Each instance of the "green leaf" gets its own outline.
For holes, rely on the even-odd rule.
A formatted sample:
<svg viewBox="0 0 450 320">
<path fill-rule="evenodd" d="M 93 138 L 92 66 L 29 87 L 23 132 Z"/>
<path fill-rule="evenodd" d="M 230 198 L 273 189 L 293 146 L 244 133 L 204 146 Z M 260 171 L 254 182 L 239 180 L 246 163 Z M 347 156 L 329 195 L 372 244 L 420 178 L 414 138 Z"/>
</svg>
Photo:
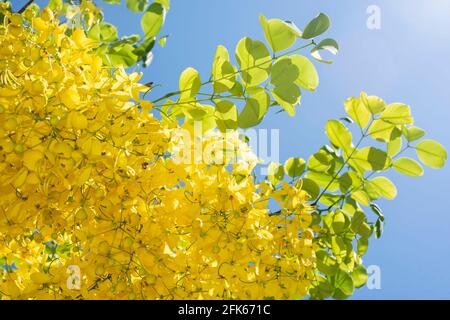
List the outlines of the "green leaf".
<svg viewBox="0 0 450 320">
<path fill-rule="evenodd" d="M 310 196 L 311 197 L 310 200 L 313 200 L 317 198 L 320 193 L 320 188 L 317 183 L 313 180 L 308 178 L 304 178 L 300 181 L 302 181 L 302 190 L 306 191 Z"/>
<path fill-rule="evenodd" d="M 307 58 L 303 56 L 299 55 L 292 55 L 290 58 L 293 64 L 297 67 L 298 71 L 298 76 L 295 82 L 303 88 L 310 91 L 315 91 L 319 83 L 319 77 L 316 69 L 313 63 Z"/>
<path fill-rule="evenodd" d="M 365 170 L 363 171 L 371 170 L 376 171 L 380 171 L 386 169 L 390 165 L 391 161 L 390 157 L 382 150 L 372 147 L 366 147 L 356 151 L 352 156 L 350 163 L 351 165 L 356 164 L 357 167 Z"/>
<path fill-rule="evenodd" d="M 380 114 L 380 119 L 386 121 L 384 122 L 390 123 L 394 125 L 411 124 L 413 122 L 413 118 L 411 116 L 411 112 L 410 107 L 404 104 L 398 103 L 394 103 L 387 106 L 385 110 Z"/>
<path fill-rule="evenodd" d="M 389 157 L 393 157 L 397 155 L 401 150 L 402 146 L 402 139 L 403 138 L 399 137 L 387 143 L 387 153 Z"/>
<path fill-rule="evenodd" d="M 424 172 L 422 167 L 418 162 L 413 159 L 407 157 L 403 157 L 398 159 L 393 163 L 393 168 L 397 171 L 403 174 L 416 177 L 418 176 L 422 176 Z"/>
<path fill-rule="evenodd" d="M 167 35 L 160 37 L 158 40 L 159 45 L 163 48 L 165 47 L 167 40 L 169 36 L 170 35 Z"/>
<path fill-rule="evenodd" d="M 261 14 L 259 18 L 261 26 L 262 26 L 266 40 L 274 52 L 282 51 L 292 46 L 295 42 L 296 38 L 301 36 L 301 31 L 291 22 L 286 22 L 279 19 L 273 19 L 267 20 L 264 15 Z"/>
<path fill-rule="evenodd" d="M 116 66 L 121 65 L 125 67 L 129 67 L 134 65 L 137 62 L 138 58 L 134 53 L 134 49 L 133 45 L 120 43 L 120 44 L 115 45 L 110 48 L 107 54 L 107 60 L 112 65 Z"/>
<path fill-rule="evenodd" d="M 331 276 L 335 274 L 338 268 L 338 266 L 335 258 L 331 257 L 329 253 L 324 250 L 318 250 L 316 253 L 317 261 L 316 259 L 317 265 L 317 267 L 319 271 L 328 276 Z"/>
<path fill-rule="evenodd" d="M 330 64 L 334 61 L 323 59 L 320 53 L 323 50 L 327 51 L 334 55 L 336 55 L 337 54 L 339 50 L 339 46 L 337 42 L 333 39 L 328 38 L 323 40 L 311 50 L 311 56 L 316 60 L 323 63 Z"/>
<path fill-rule="evenodd" d="M 313 180 L 319 187 L 324 188 L 328 186 L 329 184 L 328 190 L 332 191 L 336 191 L 339 187 L 339 183 L 338 183 L 337 179 L 333 180 L 333 176 L 329 175 L 330 174 L 325 173 L 310 171 L 306 174 L 306 178 Z"/>
<path fill-rule="evenodd" d="M 442 168 L 445 164 L 447 157 L 447 153 L 444 147 L 439 143 L 433 140 L 429 139 L 428 140 L 424 140 L 417 144 L 415 148 L 417 155 L 422 163 L 431 168 Z"/>
<path fill-rule="evenodd" d="M 159 3 L 164 7 L 166 11 L 168 11 L 170 7 L 170 0 L 154 0 L 155 3 Z"/>
<path fill-rule="evenodd" d="M 164 22 L 166 11 L 161 3 L 153 2 L 148 8 L 143 15 L 141 19 L 141 26 L 144 33 L 146 39 L 152 38 L 156 36 L 159 32 Z"/>
<path fill-rule="evenodd" d="M 270 163 L 270 164 L 268 168 L 268 176 L 269 180 L 274 186 L 281 182 L 284 176 L 284 170 L 283 166 L 279 163 Z"/>
<path fill-rule="evenodd" d="M 373 123 L 369 126 L 368 133 L 370 135 L 375 139 L 381 141 L 388 142 L 398 138 L 399 135 L 398 130 L 395 130 L 396 128 L 394 124 L 386 122 L 380 119 L 378 119 L 373 121 Z"/>
<path fill-rule="evenodd" d="M 319 201 L 322 205 L 323 204 L 328 207 L 333 207 L 337 205 L 339 201 L 339 200 L 343 199 L 339 195 L 330 193 L 324 193 L 321 197 Z"/>
<path fill-rule="evenodd" d="M 140 40 L 140 36 L 137 34 L 133 34 L 126 36 L 122 37 L 120 41 L 126 43 L 130 44 L 134 44 L 138 42 Z M 152 41 L 147 41 L 150 42 Z"/>
<path fill-rule="evenodd" d="M 375 236 L 378 240 L 382 235 L 384 230 L 384 222 L 380 219 L 378 219 L 375 224 Z"/>
<path fill-rule="evenodd" d="M 342 210 L 344 210 L 348 215 L 353 217 L 353 216 L 358 209 L 359 209 L 357 203 L 352 199 L 348 197 L 347 197 L 344 203 L 343 202 Z"/>
<path fill-rule="evenodd" d="M 424 136 L 425 135 L 425 131 L 420 128 L 413 126 L 407 127 L 403 126 L 402 131 L 403 134 L 408 142 L 412 142 L 418 140 Z"/>
<path fill-rule="evenodd" d="M 126 4 L 128 9 L 133 12 L 142 12 L 148 4 L 148 0 L 126 0 Z"/>
<path fill-rule="evenodd" d="M 375 177 L 375 178 L 366 182 L 369 187 L 375 192 L 387 199 L 391 200 L 395 198 L 397 194 L 397 190 L 394 184 L 387 178 L 383 176 L 378 176 L 380 177 Z"/>
<path fill-rule="evenodd" d="M 381 221 L 385 221 L 383 220 L 385 219 L 381 209 L 379 206 L 373 203 L 369 205 L 371 206 L 370 207 L 372 211 L 376 214 Z"/>
<path fill-rule="evenodd" d="M 363 223 L 367 222 L 367 218 L 363 211 L 362 212 L 359 208 L 358 210 L 356 210 L 352 218 L 350 227 L 353 232 L 359 234 L 360 230 L 361 227 Z"/>
<path fill-rule="evenodd" d="M 55 12 L 60 12 L 62 10 L 63 6 L 63 0 L 50 0 L 47 6 Z"/>
<path fill-rule="evenodd" d="M 348 217 L 340 210 L 339 209 L 333 214 L 332 215 L 332 227 L 333 231 L 337 234 L 339 234 L 347 230 L 350 225 L 350 221 Z"/>
<path fill-rule="evenodd" d="M 367 222 L 365 222 L 361 224 L 358 234 L 363 238 L 369 238 L 372 234 L 373 231 L 371 227 Z"/>
<path fill-rule="evenodd" d="M 326 133 L 331 143 L 335 146 L 340 148 L 348 154 L 351 152 L 352 136 L 350 132 L 340 121 L 334 120 L 328 120 L 326 126 Z"/>
<path fill-rule="evenodd" d="M 121 0 L 102 0 L 103 2 L 111 4 L 120 4 L 121 2 Z"/>
<path fill-rule="evenodd" d="M 189 68 L 185 69 L 180 76 L 179 82 L 180 96 L 180 100 L 188 100 L 192 98 L 199 92 L 201 85 L 201 80 L 198 71 L 193 68 L 189 67 Z"/>
<path fill-rule="evenodd" d="M 255 126 L 261 122 L 267 112 L 270 101 L 269 95 L 263 90 L 258 93 L 254 94 L 248 98 L 245 105 L 238 118 L 238 124 L 240 128 L 249 128 Z"/>
<path fill-rule="evenodd" d="M 288 114 L 288 115 L 293 116 L 295 115 L 295 107 L 300 101 L 301 96 L 301 92 L 298 86 L 294 83 L 284 83 L 281 85 L 276 87 L 272 90 L 272 94 L 275 99 Z"/>
<path fill-rule="evenodd" d="M 364 189 L 369 196 L 369 197 L 371 200 L 372 201 L 379 199 L 381 196 L 377 189 L 369 183 L 365 183 L 364 188 Z"/>
<path fill-rule="evenodd" d="M 345 299 L 352 295 L 354 291 L 354 286 L 352 278 L 347 272 L 341 269 L 338 269 L 335 275 L 332 279 L 332 285 L 333 285 L 335 289 L 333 293 L 333 297 L 337 299 Z"/>
<path fill-rule="evenodd" d="M 367 252 L 369 243 L 368 242 L 368 237 L 363 237 L 357 240 L 357 254 L 360 256 L 362 256 Z"/>
<path fill-rule="evenodd" d="M 353 199 L 362 205 L 367 206 L 370 204 L 370 199 L 368 195 L 365 191 L 362 190 L 358 190 L 353 192 L 349 195 L 353 198 L 351 199 Z"/>
<path fill-rule="evenodd" d="M 283 56 L 278 58 L 275 62 L 271 67 L 271 74 L 270 83 L 276 86 L 281 86 L 287 83 L 293 83 L 299 76 L 299 69 L 296 64 L 294 64 L 291 57 Z"/>
<path fill-rule="evenodd" d="M 352 97 L 347 99 L 344 103 L 345 111 L 362 129 L 366 127 L 370 120 L 371 115 L 369 111 L 361 101 L 361 99 L 356 97 Z"/>
<path fill-rule="evenodd" d="M 304 159 L 300 158 L 294 158 L 292 157 L 285 161 L 284 168 L 287 175 L 294 178 L 301 176 L 304 172 L 306 167 L 306 163 Z"/>
<path fill-rule="evenodd" d="M 347 255 L 349 247 L 347 245 L 345 239 L 344 239 L 340 237 L 331 237 L 331 247 L 330 247 L 338 262 Z"/>
<path fill-rule="evenodd" d="M 365 265 L 360 264 L 355 268 L 351 274 L 352 280 L 353 278 L 353 283 L 356 288 L 359 288 L 365 285 L 368 279 L 368 275 L 365 267 L 363 266 Z"/>
<path fill-rule="evenodd" d="M 111 24 L 105 22 L 101 22 L 101 23 L 95 25 L 90 29 L 88 33 L 88 37 L 96 41 L 105 42 L 110 42 L 114 41 L 118 39 L 118 33 L 116 27 Z"/>
<path fill-rule="evenodd" d="M 226 130 L 236 130 L 238 127 L 237 120 L 238 114 L 237 107 L 230 101 L 220 101 L 216 103 L 216 109 L 215 114 L 216 122 L 218 129 L 222 132 L 226 132 Z"/>
<path fill-rule="evenodd" d="M 376 96 L 369 96 L 364 92 L 362 92 L 360 98 L 361 96 L 361 100 L 366 107 L 370 112 L 371 114 L 375 115 L 381 113 L 384 109 L 385 111 L 386 106 L 385 102 L 380 98 Z"/>
<path fill-rule="evenodd" d="M 327 31 L 330 25 L 330 20 L 326 14 L 320 13 L 319 15 L 308 23 L 303 32 L 302 37 L 304 39 L 311 39 L 316 37 L 322 34 L 326 31 Z"/>
<path fill-rule="evenodd" d="M 271 57 L 265 45 L 260 41 L 250 39 L 252 38 L 245 37 L 238 42 L 236 49 L 236 58 L 241 68 L 241 77 L 246 86 L 250 87 L 255 86 L 266 80 L 268 76 L 268 70 L 271 65 Z"/>
<path fill-rule="evenodd" d="M 329 283 L 328 279 L 320 275 L 316 275 L 316 278 L 317 284 L 314 284 L 314 286 L 310 291 L 311 299 L 318 300 L 322 300 L 328 298 L 333 293 L 334 289 L 330 282 Z"/>
<path fill-rule="evenodd" d="M 138 55 L 139 59 L 143 61 L 144 63 L 144 67 L 147 67 L 151 61 L 153 57 L 153 55 L 151 51 L 153 48 L 155 43 L 154 38 L 151 38 L 144 41 L 140 44 L 138 48 L 135 49 L 135 54 Z M 127 38 L 127 39 L 121 41 L 131 41 L 135 39 L 131 39 Z"/>
<path fill-rule="evenodd" d="M 227 50 L 223 45 L 219 45 L 216 50 L 216 51 L 212 68 L 212 75 L 214 80 L 213 84 L 214 92 L 216 93 L 220 93 L 232 90 L 236 83 L 236 70 L 229 61 L 229 55 Z"/>
<path fill-rule="evenodd" d="M 351 187 L 357 189 L 360 185 L 361 187 L 362 182 L 361 178 L 356 173 L 352 171 L 348 171 L 343 174 L 339 179 L 339 186 L 342 193 L 346 193 Z"/>
<path fill-rule="evenodd" d="M 196 104 L 193 106 L 195 107 L 185 108 L 184 112 L 186 116 L 186 120 L 185 124 L 193 127 L 196 121 L 201 121 L 202 125 L 202 132 L 204 133 L 216 127 L 215 118 L 215 109 L 213 106 Z M 191 106 L 194 104 L 190 104 L 187 106 Z"/>
<path fill-rule="evenodd" d="M 319 150 L 319 151 L 311 156 L 308 160 L 308 169 L 318 172 L 325 172 L 329 169 L 331 164 L 332 158 L 327 152 L 323 150 Z"/>
</svg>

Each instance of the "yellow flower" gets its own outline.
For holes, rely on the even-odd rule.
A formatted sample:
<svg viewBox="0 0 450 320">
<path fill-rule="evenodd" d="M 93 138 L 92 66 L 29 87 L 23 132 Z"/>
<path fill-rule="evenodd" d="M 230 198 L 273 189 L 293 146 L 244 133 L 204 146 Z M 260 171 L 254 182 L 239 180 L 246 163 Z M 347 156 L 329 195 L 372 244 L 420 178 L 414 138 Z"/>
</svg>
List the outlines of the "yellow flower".
<svg viewBox="0 0 450 320">
<path fill-rule="evenodd" d="M 239 139 L 237 132 L 227 136 L 210 130 L 200 143 L 200 149 L 213 151 L 208 161 L 180 163 L 172 156 L 176 150 L 195 151 L 193 145 L 184 145 L 176 133 L 180 125 L 151 116 L 152 103 L 141 99 L 140 93 L 149 89 L 138 82 L 143 74 L 127 72 L 121 67 L 112 72 L 93 51 L 97 45 L 80 28 L 67 35 L 65 24 L 60 24 L 49 9 L 44 9 L 41 15 L 33 19 L 30 28 L 15 15 L 10 16 L 15 32 L 6 32 L 7 25 L 0 25 L 0 56 L 10 67 L 0 87 L 0 210 L 0 259 L 7 267 L 0 269 L 0 298 L 49 299 L 73 298 L 86 299 L 165 299 L 234 299 L 289 298 L 306 295 L 313 279 L 315 258 L 314 237 L 310 208 L 306 205 L 307 193 L 286 183 L 276 192 L 267 184 L 254 184 L 252 171 L 259 161 L 248 145 Z M 82 1 L 81 11 L 89 15 L 89 21 L 96 19 L 97 10 L 90 1 Z M 271 196 L 277 200 L 285 215 L 269 215 L 268 203 Z M 67 277 L 80 284 L 80 290 L 67 289 Z"/>
</svg>

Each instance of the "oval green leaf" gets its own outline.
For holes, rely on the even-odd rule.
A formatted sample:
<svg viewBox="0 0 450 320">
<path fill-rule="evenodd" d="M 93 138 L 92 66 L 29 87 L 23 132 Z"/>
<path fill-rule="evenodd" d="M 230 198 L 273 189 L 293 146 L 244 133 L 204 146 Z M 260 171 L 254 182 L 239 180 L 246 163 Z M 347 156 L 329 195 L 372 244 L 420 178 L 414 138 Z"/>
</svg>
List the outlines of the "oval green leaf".
<svg viewBox="0 0 450 320">
<path fill-rule="evenodd" d="M 305 89 L 311 91 L 315 91 L 319 83 L 319 77 L 316 69 L 313 63 L 307 58 L 303 56 L 299 55 L 294 55 L 290 57 L 293 64 L 297 67 L 298 71 L 298 76 L 296 80 L 296 83 Z"/>
<path fill-rule="evenodd" d="M 413 159 L 406 157 L 402 157 L 393 162 L 393 167 L 394 169 L 399 172 L 406 175 L 415 177 L 420 176 L 422 176 L 424 172 L 422 167 L 418 162 Z"/>
<path fill-rule="evenodd" d="M 447 157 L 447 153 L 445 148 L 441 144 L 436 141 L 429 139 L 428 140 L 424 140 L 419 143 L 415 146 L 416 153 L 422 163 L 431 168 L 437 168 L 435 169 L 442 168 L 445 164 Z"/>
<path fill-rule="evenodd" d="M 326 126 L 326 133 L 330 141 L 333 145 L 342 149 L 348 154 L 351 152 L 352 137 L 351 133 L 340 121 L 334 120 L 328 120 Z"/>
<path fill-rule="evenodd" d="M 266 80 L 268 76 L 268 70 L 271 64 L 271 57 L 265 45 L 260 41 L 250 39 L 252 38 L 245 37 L 238 42 L 236 49 L 236 58 L 241 68 L 241 76 L 244 83 L 249 87 L 257 85 Z"/>
<path fill-rule="evenodd" d="M 308 23 L 303 32 L 302 37 L 304 39 L 311 39 L 316 37 L 322 34 L 327 31 L 330 26 L 330 20 L 328 16 L 326 14 L 320 13 L 320 14 Z"/>
<path fill-rule="evenodd" d="M 260 15 L 259 20 L 264 32 L 265 37 L 271 48 L 276 52 L 284 50 L 292 46 L 295 42 L 296 38 L 301 36 L 301 31 L 291 22 L 286 22 L 279 19 L 273 19 L 267 20 L 264 15 Z"/>
<path fill-rule="evenodd" d="M 380 177 L 375 177 L 375 178 L 366 182 L 372 191 L 385 198 L 391 200 L 395 198 L 397 194 L 397 189 L 393 183 L 387 178 L 383 176 L 378 176 Z"/>
<path fill-rule="evenodd" d="M 159 32 L 164 22 L 165 18 L 165 10 L 162 4 L 154 2 L 148 8 L 141 18 L 141 26 L 144 33 L 145 38 L 147 39 L 155 37 Z"/>
<path fill-rule="evenodd" d="M 198 71 L 193 68 L 189 67 L 189 68 L 185 69 L 180 76 L 179 82 L 180 96 L 180 100 L 187 100 L 194 97 L 199 91 L 201 86 L 201 80 Z"/>
<path fill-rule="evenodd" d="M 289 176 L 294 178 L 297 177 L 301 176 L 304 172 L 306 167 L 306 163 L 304 159 L 291 157 L 285 162 L 284 167 L 285 171 Z"/>
<path fill-rule="evenodd" d="M 239 115 L 238 120 L 238 124 L 240 128 L 249 128 L 255 126 L 261 122 L 267 112 L 270 100 L 269 96 L 264 90 L 259 93 L 255 94 L 248 98 L 244 107 L 244 108 Z"/>
<path fill-rule="evenodd" d="M 369 111 L 361 101 L 361 99 L 356 97 L 352 97 L 347 99 L 344 103 L 345 110 L 348 115 L 362 128 L 365 128 L 369 122 L 371 116 Z"/>
</svg>

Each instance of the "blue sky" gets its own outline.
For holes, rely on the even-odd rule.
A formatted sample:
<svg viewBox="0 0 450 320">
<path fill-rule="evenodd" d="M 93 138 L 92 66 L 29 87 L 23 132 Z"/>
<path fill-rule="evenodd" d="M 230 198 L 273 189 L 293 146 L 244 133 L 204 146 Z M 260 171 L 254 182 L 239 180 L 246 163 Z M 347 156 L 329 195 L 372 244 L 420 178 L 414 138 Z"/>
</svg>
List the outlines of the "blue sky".
<svg viewBox="0 0 450 320">
<path fill-rule="evenodd" d="M 446 148 L 450 149 L 450 51 L 450 0 L 342 0 L 338 1 L 320 0 L 173 0 L 162 34 L 171 34 L 164 49 L 157 47 L 152 65 L 144 71 L 144 81 L 153 81 L 163 86 L 154 96 L 176 89 L 180 72 L 188 66 L 198 69 L 204 78 L 208 78 L 215 47 L 223 43 L 231 53 L 241 37 L 248 36 L 263 40 L 263 34 L 257 19 L 260 12 L 270 18 L 275 17 L 293 21 L 301 28 L 319 12 L 329 14 L 333 24 L 326 35 L 338 39 L 341 49 L 333 65 L 316 64 L 320 77 L 318 92 L 304 94 L 301 108 L 296 116 L 291 118 L 284 114 L 269 114 L 260 127 L 280 129 L 280 157 L 283 161 L 292 155 L 306 158 L 327 141 L 323 128 L 327 119 L 344 116 L 343 102 L 347 97 L 358 95 L 361 90 L 381 97 L 388 102 L 404 102 L 411 105 L 417 126 L 426 130 L 427 137 L 439 140 Z M 369 251 L 364 260 L 366 265 L 377 264 L 381 269 L 381 290 L 361 289 L 354 295 L 354 299 L 450 299 L 450 210 L 446 202 L 449 197 L 450 167 L 439 170 L 426 169 L 425 176 L 418 178 L 405 177 L 394 172 L 388 175 L 397 185 L 399 192 L 397 200 L 380 202 L 386 217 L 385 233 L 381 239 L 371 241 Z M 118 26 L 122 35 L 139 32 L 139 14 L 130 13 L 123 7 L 104 5 L 106 20 Z M 369 30 L 366 26 L 367 15 L 366 10 L 369 5 L 378 5 L 381 10 L 381 30 Z"/>
</svg>

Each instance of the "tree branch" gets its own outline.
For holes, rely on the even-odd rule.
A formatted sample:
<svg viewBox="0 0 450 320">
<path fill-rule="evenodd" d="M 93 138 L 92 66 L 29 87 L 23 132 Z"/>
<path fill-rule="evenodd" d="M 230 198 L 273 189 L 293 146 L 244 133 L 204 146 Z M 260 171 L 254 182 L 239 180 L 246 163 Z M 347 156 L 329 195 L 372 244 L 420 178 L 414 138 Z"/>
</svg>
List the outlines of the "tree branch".
<svg viewBox="0 0 450 320">
<path fill-rule="evenodd" d="M 35 1 L 33 0 L 28 0 L 26 4 L 19 10 L 18 9 L 18 13 L 23 13 L 27 8 L 29 6 Z"/>
</svg>

